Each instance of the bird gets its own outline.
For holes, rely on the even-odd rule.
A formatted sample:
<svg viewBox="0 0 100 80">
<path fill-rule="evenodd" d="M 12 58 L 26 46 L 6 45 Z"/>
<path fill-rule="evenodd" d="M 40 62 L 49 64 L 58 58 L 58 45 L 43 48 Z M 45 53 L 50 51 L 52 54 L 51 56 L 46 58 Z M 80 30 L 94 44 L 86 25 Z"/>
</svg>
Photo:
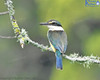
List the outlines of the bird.
<svg viewBox="0 0 100 80">
<path fill-rule="evenodd" d="M 47 33 L 47 35 L 50 45 L 52 49 L 55 54 L 56 58 L 56 69 L 61 70 L 63 69 L 62 60 L 62 53 L 63 55 L 66 51 L 67 47 L 67 35 L 63 28 L 62 27 L 61 23 L 59 21 L 52 19 L 47 22 L 43 22 L 39 24 L 41 25 L 44 25 L 48 27 L 49 29 Z"/>
</svg>

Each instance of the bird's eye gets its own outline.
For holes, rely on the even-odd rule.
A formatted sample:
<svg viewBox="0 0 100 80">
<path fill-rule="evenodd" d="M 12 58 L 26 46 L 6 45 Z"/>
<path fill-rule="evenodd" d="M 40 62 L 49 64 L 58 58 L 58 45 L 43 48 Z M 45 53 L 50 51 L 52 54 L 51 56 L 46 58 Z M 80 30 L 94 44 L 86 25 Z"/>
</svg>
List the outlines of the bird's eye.
<svg viewBox="0 0 100 80">
<path fill-rule="evenodd" d="M 52 24 L 57 24 L 54 22 L 52 22 Z"/>
</svg>

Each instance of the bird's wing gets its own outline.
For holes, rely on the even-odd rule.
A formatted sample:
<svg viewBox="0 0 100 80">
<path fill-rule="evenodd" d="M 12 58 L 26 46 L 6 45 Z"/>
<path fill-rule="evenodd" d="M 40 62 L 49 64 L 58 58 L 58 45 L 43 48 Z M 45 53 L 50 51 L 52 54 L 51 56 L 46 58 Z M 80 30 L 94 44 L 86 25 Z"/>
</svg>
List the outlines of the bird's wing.
<svg viewBox="0 0 100 80">
<path fill-rule="evenodd" d="M 62 53 L 65 53 L 67 48 L 67 36 L 65 32 L 63 31 L 53 31 L 49 30 L 48 33 L 48 35 L 47 35 L 50 42 L 54 47 L 54 48 L 58 50 Z"/>
</svg>

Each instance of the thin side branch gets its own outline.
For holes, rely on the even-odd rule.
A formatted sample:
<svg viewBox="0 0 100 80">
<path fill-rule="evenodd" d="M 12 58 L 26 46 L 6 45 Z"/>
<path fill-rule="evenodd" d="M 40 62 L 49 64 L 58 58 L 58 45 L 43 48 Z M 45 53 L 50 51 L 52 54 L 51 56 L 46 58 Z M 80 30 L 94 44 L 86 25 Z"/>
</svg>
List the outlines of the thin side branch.
<svg viewBox="0 0 100 80">
<path fill-rule="evenodd" d="M 17 37 L 15 36 L 1 36 L 0 34 L 0 38 L 7 39 L 13 39 Z"/>
<path fill-rule="evenodd" d="M 24 44 L 29 44 L 30 43 L 39 48 L 43 51 L 49 51 L 53 52 L 53 50 L 47 46 L 45 46 L 42 44 L 40 44 L 36 42 L 31 40 L 28 35 L 25 29 L 20 29 L 17 23 L 17 22 L 14 17 L 15 10 L 13 8 L 15 7 L 11 4 L 14 3 L 10 0 L 6 0 L 6 4 L 8 8 L 10 18 L 13 28 L 14 32 L 16 36 L 16 37 L 20 43 L 22 48 L 24 48 Z M 84 57 L 77 55 L 79 54 L 74 53 L 76 54 L 67 55 L 63 54 L 63 56 L 64 58 L 73 62 L 76 62 L 74 61 L 82 63 L 85 65 L 87 65 L 88 68 L 91 63 L 93 63 L 100 64 L 100 57 L 94 56 L 93 55 L 89 56 L 82 56 Z"/>
<path fill-rule="evenodd" d="M 9 13 L 9 11 L 4 11 L 6 12 L 0 12 L 0 15 L 4 15 Z"/>
</svg>

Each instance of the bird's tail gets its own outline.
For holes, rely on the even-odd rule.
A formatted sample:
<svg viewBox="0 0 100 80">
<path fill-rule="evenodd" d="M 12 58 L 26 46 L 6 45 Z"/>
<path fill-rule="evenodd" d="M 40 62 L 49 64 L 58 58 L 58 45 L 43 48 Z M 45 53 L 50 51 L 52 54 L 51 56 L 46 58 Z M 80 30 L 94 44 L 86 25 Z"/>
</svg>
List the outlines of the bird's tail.
<svg viewBox="0 0 100 80">
<path fill-rule="evenodd" d="M 60 70 L 62 70 L 62 53 L 59 53 L 61 52 L 57 50 L 56 53 L 56 68 Z"/>
</svg>

